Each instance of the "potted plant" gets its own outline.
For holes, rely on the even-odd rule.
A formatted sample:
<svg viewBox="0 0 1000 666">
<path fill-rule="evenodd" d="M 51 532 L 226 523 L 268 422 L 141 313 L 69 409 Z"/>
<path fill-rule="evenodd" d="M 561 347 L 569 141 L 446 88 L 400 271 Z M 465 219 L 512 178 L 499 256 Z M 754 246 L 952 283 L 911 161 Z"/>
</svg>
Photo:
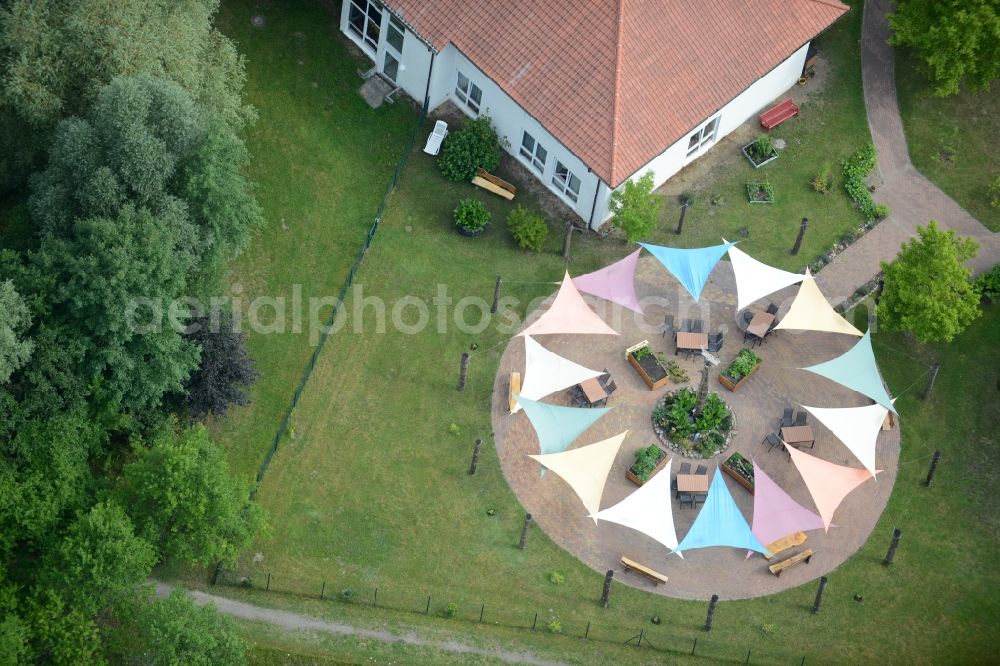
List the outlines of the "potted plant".
<svg viewBox="0 0 1000 666">
<path fill-rule="evenodd" d="M 725 460 L 721 466 L 723 472 L 735 480 L 753 495 L 754 493 L 754 473 L 752 463 L 738 453 L 734 453 Z"/>
<path fill-rule="evenodd" d="M 748 202 L 752 204 L 770 204 L 774 202 L 774 193 L 773 186 L 767 181 L 757 182 L 746 183 L 747 190 Z"/>
<path fill-rule="evenodd" d="M 742 152 L 755 169 L 757 169 L 778 158 L 778 153 L 770 136 L 765 135 L 761 135 L 753 142 L 743 147 Z"/>
<path fill-rule="evenodd" d="M 455 225 L 460 234 L 470 237 L 478 236 L 483 233 L 490 220 L 490 213 L 481 201 L 472 198 L 460 201 L 453 214 Z"/>
<path fill-rule="evenodd" d="M 649 346 L 649 342 L 645 340 L 625 350 L 629 362 L 636 370 L 651 390 L 664 386 L 669 382 L 669 373 L 658 355 L 654 354 Z"/>
<path fill-rule="evenodd" d="M 760 357 L 747 348 L 743 348 L 731 363 L 719 376 L 719 380 L 725 387 L 731 391 L 735 391 L 759 366 L 761 362 Z"/>
<path fill-rule="evenodd" d="M 635 484 L 640 486 L 651 479 L 657 473 L 665 467 L 667 460 L 667 453 L 662 449 L 654 444 L 635 452 L 635 461 L 632 465 L 626 472 L 626 477 Z"/>
</svg>

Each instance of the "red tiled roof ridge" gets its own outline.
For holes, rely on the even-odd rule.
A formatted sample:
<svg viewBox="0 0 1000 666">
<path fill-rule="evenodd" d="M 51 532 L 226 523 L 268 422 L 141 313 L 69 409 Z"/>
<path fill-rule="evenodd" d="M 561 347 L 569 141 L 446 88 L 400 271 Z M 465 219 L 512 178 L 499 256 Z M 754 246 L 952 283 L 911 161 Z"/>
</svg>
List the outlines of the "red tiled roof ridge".
<svg viewBox="0 0 1000 666">
<path fill-rule="evenodd" d="M 615 179 L 617 169 L 618 141 L 620 129 L 620 115 L 621 95 L 619 94 L 621 83 L 623 40 L 622 36 L 624 17 L 624 6 L 625 0 L 617 0 L 616 29 L 616 40 L 613 85 L 612 128 L 609 172 L 613 181 Z"/>
</svg>

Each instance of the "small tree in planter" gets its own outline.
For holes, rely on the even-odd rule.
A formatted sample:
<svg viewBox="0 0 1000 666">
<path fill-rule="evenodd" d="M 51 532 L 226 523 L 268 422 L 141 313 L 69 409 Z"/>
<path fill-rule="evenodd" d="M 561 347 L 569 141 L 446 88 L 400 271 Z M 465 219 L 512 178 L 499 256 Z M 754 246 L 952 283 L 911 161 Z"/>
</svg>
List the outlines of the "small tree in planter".
<svg viewBox="0 0 1000 666">
<path fill-rule="evenodd" d="M 456 208 L 453 215 L 456 227 L 461 234 L 467 236 L 476 236 L 482 233 L 490 221 L 491 217 L 489 212 L 481 201 L 472 198 L 462 200 Z"/>
<path fill-rule="evenodd" d="M 719 376 L 719 381 L 731 391 L 734 391 L 758 368 L 761 361 L 760 357 L 747 348 L 743 348 L 729 366 Z"/>
<path fill-rule="evenodd" d="M 766 135 L 761 135 L 753 142 L 743 147 L 743 152 L 745 156 L 756 169 L 778 158 L 778 154 L 771 137 Z"/>
</svg>

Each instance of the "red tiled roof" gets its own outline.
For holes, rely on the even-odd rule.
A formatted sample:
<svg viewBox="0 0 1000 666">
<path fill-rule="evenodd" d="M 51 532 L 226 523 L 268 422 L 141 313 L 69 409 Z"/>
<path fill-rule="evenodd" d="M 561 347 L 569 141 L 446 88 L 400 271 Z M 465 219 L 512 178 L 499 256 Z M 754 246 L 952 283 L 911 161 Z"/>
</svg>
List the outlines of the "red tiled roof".
<svg viewBox="0 0 1000 666">
<path fill-rule="evenodd" d="M 451 42 L 561 142 L 610 185 L 617 186 L 849 10 L 837 0 L 581 0 L 572 3 L 555 0 L 385 0 L 388 6 L 438 50 Z"/>
</svg>

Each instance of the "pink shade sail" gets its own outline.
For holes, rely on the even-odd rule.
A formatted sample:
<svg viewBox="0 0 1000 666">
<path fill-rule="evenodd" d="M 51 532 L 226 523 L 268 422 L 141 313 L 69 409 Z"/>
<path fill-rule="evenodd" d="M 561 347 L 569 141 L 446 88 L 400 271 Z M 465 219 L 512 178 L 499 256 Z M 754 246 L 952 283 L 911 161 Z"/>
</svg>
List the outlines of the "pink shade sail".
<svg viewBox="0 0 1000 666">
<path fill-rule="evenodd" d="M 593 334 L 620 335 L 616 331 L 606 324 L 583 299 L 567 271 L 556 296 L 548 310 L 541 315 L 539 319 L 522 330 L 518 335 L 567 334 Z"/>
<path fill-rule="evenodd" d="M 754 499 L 752 525 L 751 530 L 763 545 L 768 545 L 783 537 L 796 532 L 826 528 L 823 518 L 799 504 L 769 477 L 758 464 L 754 461 Z"/>
<path fill-rule="evenodd" d="M 861 484 L 874 477 L 872 473 L 866 469 L 851 468 L 828 462 L 798 450 L 790 445 L 784 445 L 804 481 L 822 518 L 824 529 L 828 531 L 834 513 L 845 497 Z"/>
<path fill-rule="evenodd" d="M 621 260 L 599 270 L 574 278 L 573 283 L 579 291 L 608 300 L 638 313 L 643 313 L 635 292 L 634 282 L 638 259 L 642 250 L 641 248 Z"/>
</svg>

